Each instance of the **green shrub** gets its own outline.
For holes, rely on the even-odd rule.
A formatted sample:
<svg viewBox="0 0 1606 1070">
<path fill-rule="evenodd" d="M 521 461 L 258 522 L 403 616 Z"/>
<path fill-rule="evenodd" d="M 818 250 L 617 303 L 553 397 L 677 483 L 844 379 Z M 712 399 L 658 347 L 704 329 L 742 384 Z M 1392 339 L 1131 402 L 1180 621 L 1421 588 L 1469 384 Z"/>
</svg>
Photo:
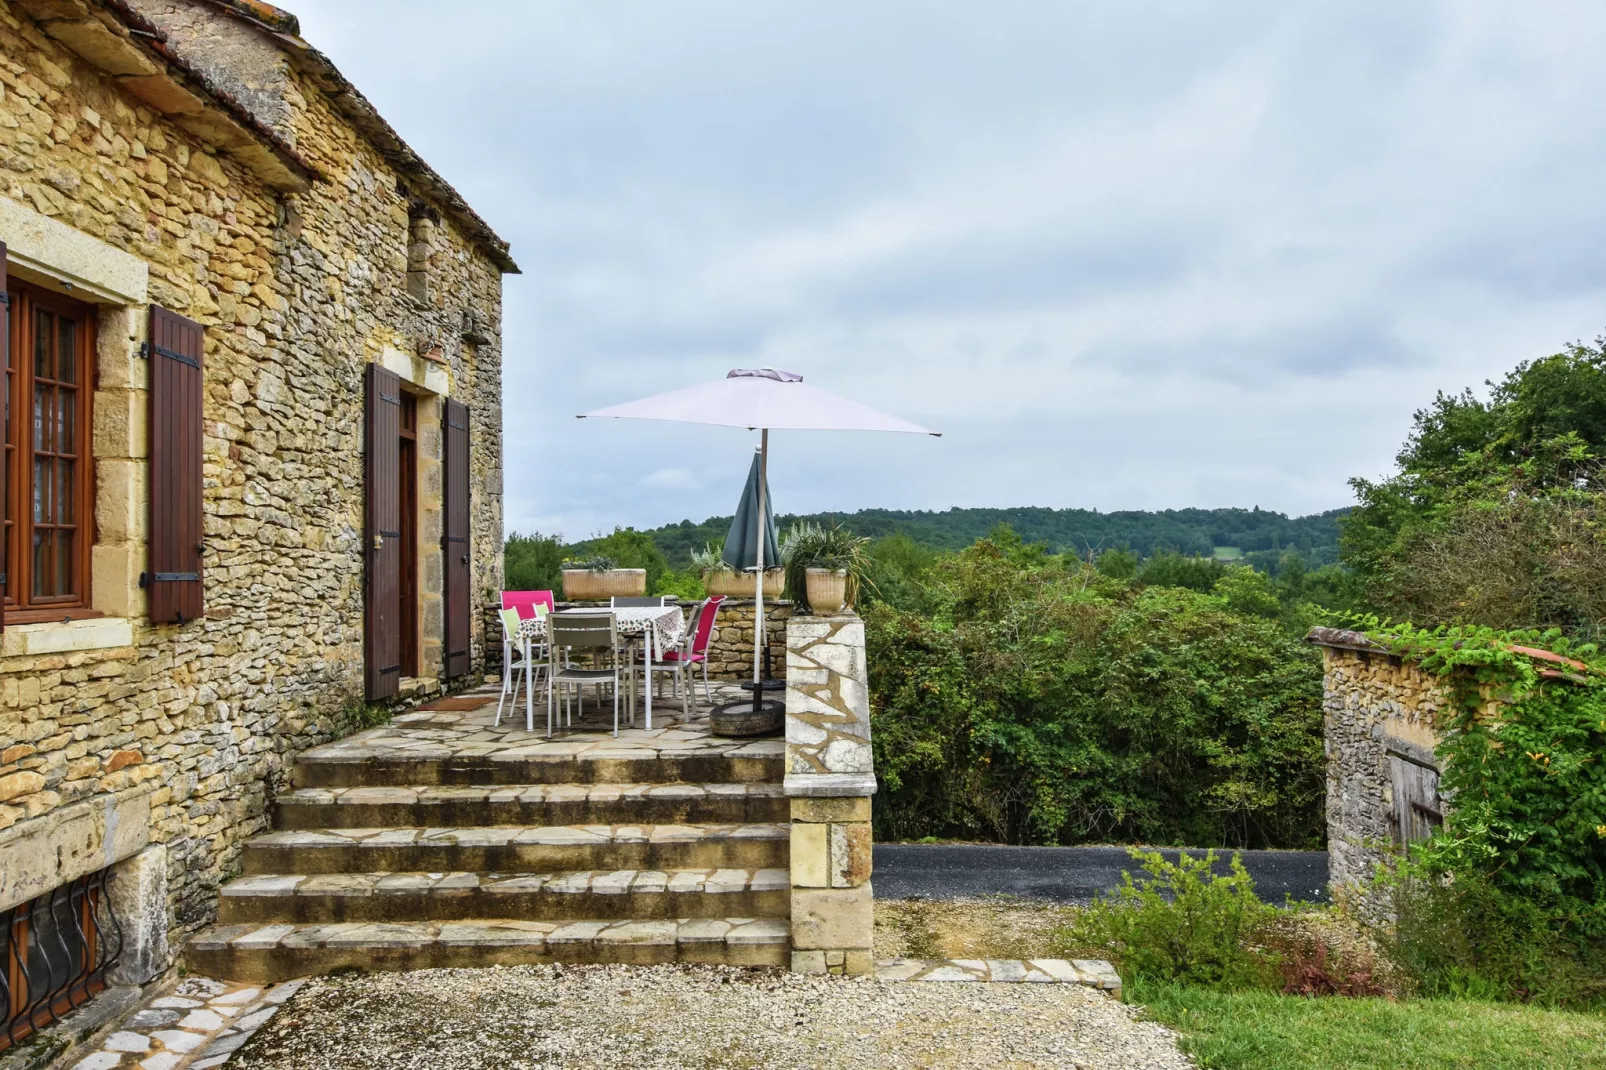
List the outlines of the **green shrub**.
<svg viewBox="0 0 1606 1070">
<path fill-rule="evenodd" d="M 650 593 L 657 595 L 675 595 L 684 602 L 696 602 L 702 600 L 706 595 L 700 575 L 696 572 L 681 572 L 670 570 L 661 575 L 656 586 Z"/>
<path fill-rule="evenodd" d="M 558 590 L 561 586 L 561 564 L 565 556 L 562 536 L 547 536 L 536 533 L 524 536 L 514 532 L 508 535 L 504 544 L 504 584 L 506 590 Z"/>
<path fill-rule="evenodd" d="M 1091 947 L 1105 952 L 1124 977 L 1140 977 L 1152 982 L 1175 982 L 1233 989 L 1277 984 L 1277 955 L 1258 945 L 1255 937 L 1276 912 L 1256 896 L 1253 882 L 1234 853 L 1227 876 L 1214 873 L 1215 852 L 1200 858 L 1181 853 L 1176 863 L 1168 862 L 1160 852 L 1131 848 L 1128 852 L 1150 876 L 1134 880 L 1129 872 L 1123 872 L 1123 886 L 1112 895 L 1101 898 L 1073 919 L 1058 939 L 1072 948 Z"/>
<path fill-rule="evenodd" d="M 865 608 L 875 759 L 880 785 L 875 814 L 879 839 L 914 839 L 931 836 L 1017 843 L 1139 842 L 1204 846 L 1319 847 L 1325 830 L 1320 655 L 1276 620 L 1235 612 L 1224 598 L 1176 588 L 1138 587 L 1024 543 L 1006 530 L 934 565 L 914 611 L 876 603 Z"/>
</svg>

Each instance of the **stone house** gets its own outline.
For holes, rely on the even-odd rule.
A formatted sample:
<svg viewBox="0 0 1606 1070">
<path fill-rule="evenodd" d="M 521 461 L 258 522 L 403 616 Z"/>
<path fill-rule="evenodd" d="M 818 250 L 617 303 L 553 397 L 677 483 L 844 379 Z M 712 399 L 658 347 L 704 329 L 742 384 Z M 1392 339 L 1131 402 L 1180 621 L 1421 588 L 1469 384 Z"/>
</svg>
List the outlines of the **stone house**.
<svg viewBox="0 0 1606 1070">
<path fill-rule="evenodd" d="M 0 942 L 38 940 L 53 903 L 117 921 L 123 946 L 110 980 L 142 980 L 169 966 L 185 938 L 214 916 L 216 893 L 298 752 L 343 731 L 362 704 L 440 689 L 484 670 L 484 603 L 501 587 L 501 275 L 517 271 L 505 243 L 397 134 L 326 58 L 301 38 L 294 17 L 258 0 L 0 0 L 0 218 L 9 341 L 5 371 L 3 611 L 0 664 Z M 25 995 L 0 971 L 8 1020 Z"/>
</svg>

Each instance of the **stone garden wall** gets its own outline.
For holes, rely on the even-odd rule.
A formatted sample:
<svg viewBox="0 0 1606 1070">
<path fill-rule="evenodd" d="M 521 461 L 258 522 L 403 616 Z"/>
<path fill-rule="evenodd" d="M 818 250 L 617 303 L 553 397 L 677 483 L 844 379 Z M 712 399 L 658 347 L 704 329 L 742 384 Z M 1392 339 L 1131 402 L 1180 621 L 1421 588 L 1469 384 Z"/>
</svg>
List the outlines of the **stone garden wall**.
<svg viewBox="0 0 1606 1070">
<path fill-rule="evenodd" d="M 70 623 L 7 624 L 0 648 L 0 909 L 89 870 L 141 852 L 140 880 L 165 898 L 172 947 L 214 915 L 217 886 L 235 867 L 241 841 L 265 828 L 268 800 L 285 786 L 291 756 L 350 727 L 345 713 L 363 696 L 362 377 L 366 363 L 379 360 L 436 398 L 448 393 L 471 406 L 473 599 L 479 603 L 501 587 L 500 265 L 443 212 L 427 230 L 410 225 L 421 197 L 406 175 L 357 131 L 304 70 L 282 65 L 284 110 L 263 120 L 295 148 L 312 178 L 297 189 L 252 162 L 271 155 L 210 109 L 226 151 L 144 102 L 63 41 L 104 42 L 108 31 L 91 16 L 74 38 L 74 3 L 0 1 L 0 240 L 31 234 L 41 258 L 58 249 L 91 276 L 134 280 L 99 301 L 98 385 L 93 400 L 93 446 L 97 475 L 92 614 Z M 147 301 L 182 313 L 206 326 L 204 427 L 205 619 L 177 625 L 151 625 L 137 578 L 146 565 L 146 334 Z M 425 509 L 420 533 L 425 665 L 440 657 L 440 512 Z M 436 400 L 421 406 L 421 499 L 440 501 Z M 423 297 L 408 288 L 409 267 L 423 261 L 433 285 Z M 473 612 L 475 671 L 483 664 L 484 630 Z"/>
</svg>

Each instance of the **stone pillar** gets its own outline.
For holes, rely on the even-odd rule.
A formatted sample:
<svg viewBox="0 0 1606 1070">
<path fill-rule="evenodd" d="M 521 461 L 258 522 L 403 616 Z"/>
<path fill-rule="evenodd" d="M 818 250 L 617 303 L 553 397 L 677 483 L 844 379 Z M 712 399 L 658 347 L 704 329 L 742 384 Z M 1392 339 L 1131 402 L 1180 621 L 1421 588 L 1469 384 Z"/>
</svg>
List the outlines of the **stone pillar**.
<svg viewBox="0 0 1606 1070">
<path fill-rule="evenodd" d="M 866 975 L 873 971 L 873 923 L 871 799 L 876 787 L 871 749 L 864 624 L 855 614 L 792 618 L 787 625 L 786 752 L 785 790 L 790 800 L 791 939 L 793 972 Z"/>
<path fill-rule="evenodd" d="M 144 984 L 165 971 L 169 965 L 168 918 L 167 848 L 165 844 L 154 844 L 113 867 L 108 884 L 109 907 L 120 927 L 123 944 L 118 965 L 108 979 L 117 984 Z"/>
</svg>

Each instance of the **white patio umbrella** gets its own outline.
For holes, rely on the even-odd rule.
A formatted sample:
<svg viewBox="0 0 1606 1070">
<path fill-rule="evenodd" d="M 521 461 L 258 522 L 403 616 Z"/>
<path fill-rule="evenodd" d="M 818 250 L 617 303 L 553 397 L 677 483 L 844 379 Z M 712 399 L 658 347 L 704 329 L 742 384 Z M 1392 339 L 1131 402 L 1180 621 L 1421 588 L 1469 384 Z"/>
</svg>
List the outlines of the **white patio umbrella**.
<svg viewBox="0 0 1606 1070">
<path fill-rule="evenodd" d="M 582 414 L 578 418 L 611 418 L 664 420 L 760 430 L 759 515 L 764 515 L 769 431 L 779 430 L 887 431 L 930 435 L 940 437 L 939 433 L 804 383 L 802 375 L 768 368 L 731 370 L 726 378 Z M 754 705 L 757 710 L 761 696 L 761 639 L 764 634 L 763 576 L 765 563 L 761 524 L 755 526 L 755 582 Z"/>
</svg>

